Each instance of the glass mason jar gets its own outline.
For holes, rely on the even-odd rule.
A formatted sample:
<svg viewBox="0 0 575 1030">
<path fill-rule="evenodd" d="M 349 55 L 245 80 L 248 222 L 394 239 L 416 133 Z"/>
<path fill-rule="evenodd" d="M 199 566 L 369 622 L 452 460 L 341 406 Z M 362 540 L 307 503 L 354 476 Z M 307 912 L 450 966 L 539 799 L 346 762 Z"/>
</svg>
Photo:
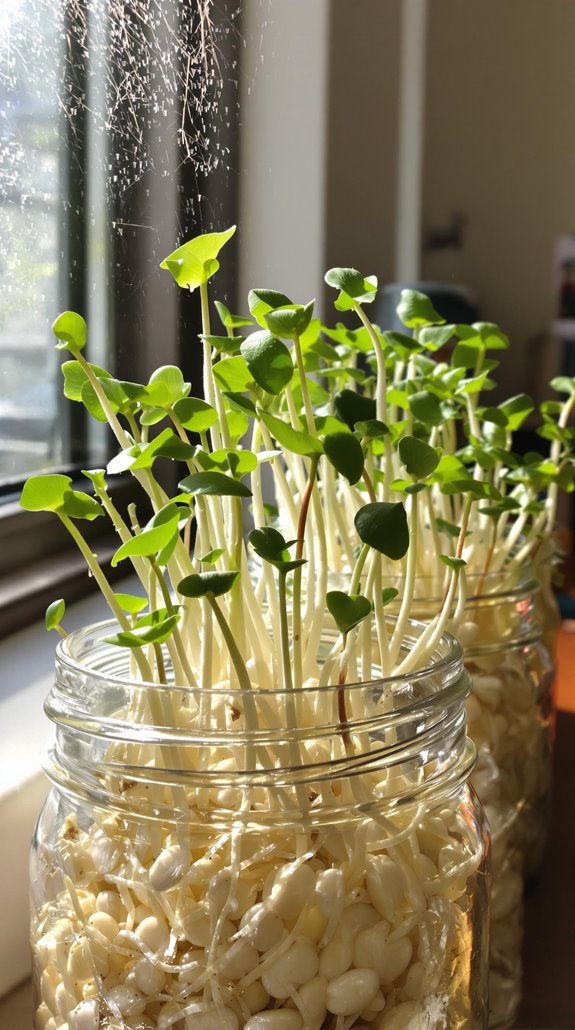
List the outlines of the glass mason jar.
<svg viewBox="0 0 575 1030">
<path fill-rule="evenodd" d="M 352 1027 L 380 1030 L 473 1030 L 487 1026 L 487 929 L 489 906 L 488 837 L 482 811 L 466 782 L 474 761 L 474 747 L 466 737 L 465 702 L 470 686 L 458 643 L 445 634 L 428 666 L 406 676 L 325 687 L 310 679 L 298 694 L 256 685 L 251 692 L 234 691 L 224 682 L 207 691 L 131 681 L 128 654 L 103 642 L 111 624 L 102 624 L 69 636 L 58 648 L 55 685 L 46 705 L 57 731 L 45 765 L 53 786 L 36 830 L 32 858 L 32 941 L 35 971 L 35 1030 L 94 1030 L 98 1027 L 146 1030 L 348 1030 Z M 422 627 L 412 623 L 407 644 L 414 646 Z M 250 705 L 250 731 L 243 724 Z"/>
<path fill-rule="evenodd" d="M 564 553 L 557 537 L 544 538 L 532 560 L 533 573 L 536 578 L 540 588 L 535 599 L 537 616 L 542 629 L 542 640 L 551 658 L 554 674 L 556 670 L 557 644 L 557 637 L 561 624 L 561 614 L 553 586 L 555 573 L 560 575 L 560 567 Z M 555 692 L 552 688 L 552 714 L 554 727 L 555 706 Z"/>
<path fill-rule="evenodd" d="M 487 813 L 492 832 L 493 871 L 491 954 L 490 958 L 491 1026 L 511 1026 L 521 998 L 521 955 L 524 883 L 540 866 L 547 836 L 552 766 L 553 714 L 553 662 L 543 640 L 537 609 L 540 586 L 528 568 L 512 573 L 506 571 L 470 578 L 470 595 L 458 636 L 464 647 L 466 667 L 473 677 L 473 691 L 467 703 L 468 728 L 479 754 L 472 780 Z M 475 583 L 480 591 L 474 596 Z"/>
<path fill-rule="evenodd" d="M 552 762 L 553 714 L 553 662 L 543 639 L 538 614 L 539 583 L 527 565 L 519 570 L 466 575 L 466 608 L 456 633 L 464 650 L 464 663 L 472 678 L 472 692 L 466 703 L 469 736 L 477 748 L 477 762 L 470 779 L 485 810 L 491 832 L 492 854 L 492 899 L 490 955 L 490 1027 L 511 1027 L 521 1000 L 523 916 L 523 894 L 525 879 L 537 871 L 546 841 Z M 441 577 L 417 576 L 412 611 L 417 617 L 429 622 L 439 610 L 442 591 Z M 393 583 L 401 593 L 394 605 L 399 607 L 403 580 Z"/>
</svg>

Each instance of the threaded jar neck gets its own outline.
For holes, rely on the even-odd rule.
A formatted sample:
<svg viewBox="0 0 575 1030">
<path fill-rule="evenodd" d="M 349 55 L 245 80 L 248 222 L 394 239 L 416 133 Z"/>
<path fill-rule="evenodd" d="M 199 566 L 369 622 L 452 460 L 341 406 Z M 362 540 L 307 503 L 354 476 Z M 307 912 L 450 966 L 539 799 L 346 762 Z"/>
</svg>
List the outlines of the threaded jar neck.
<svg viewBox="0 0 575 1030">
<path fill-rule="evenodd" d="M 474 751 L 466 740 L 464 704 L 470 685 L 459 643 L 444 634 L 427 666 L 408 675 L 326 686 L 310 680 L 295 696 L 270 684 L 256 684 L 250 693 L 221 683 L 206 691 L 172 683 L 167 686 L 139 683 L 130 677 L 130 654 L 104 642 L 114 625 L 106 622 L 71 635 L 58 646 L 55 683 L 45 706 L 57 734 L 48 756 L 46 772 L 60 788 L 95 805 L 129 812 L 138 796 L 138 817 L 157 817 L 163 808 L 166 816 L 181 817 L 191 795 L 203 791 L 255 791 L 259 800 L 234 817 L 268 824 L 302 813 L 302 790 L 309 803 L 304 814 L 311 823 L 349 817 L 349 782 L 355 780 L 369 787 L 369 803 L 384 808 L 418 804 L 457 789 L 470 771 Z M 406 649 L 415 645 L 423 626 L 413 622 L 406 637 Z M 205 821 L 222 819 L 221 809 L 206 807 Z M 289 702 L 295 702 L 297 718 L 295 726 L 288 724 Z M 341 690 L 345 693 L 346 724 L 341 721 Z M 246 707 L 250 704 L 250 729 L 246 729 Z"/>
</svg>

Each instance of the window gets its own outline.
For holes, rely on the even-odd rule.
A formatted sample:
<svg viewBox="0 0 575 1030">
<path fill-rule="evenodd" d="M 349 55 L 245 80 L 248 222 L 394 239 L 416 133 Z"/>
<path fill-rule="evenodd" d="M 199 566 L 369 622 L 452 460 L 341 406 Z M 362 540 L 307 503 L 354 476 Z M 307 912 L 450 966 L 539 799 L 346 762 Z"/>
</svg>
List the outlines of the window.
<svg viewBox="0 0 575 1030">
<path fill-rule="evenodd" d="M 70 599 L 91 585 L 83 566 L 56 519 L 22 514 L 17 503 L 21 483 L 30 473 L 57 469 L 79 477 L 83 468 L 103 467 L 114 446 L 106 429 L 86 417 L 82 407 L 62 400 L 59 352 L 54 349 L 50 326 L 57 312 L 69 307 L 82 313 L 89 323 L 89 359 L 125 379 L 145 381 L 158 364 L 177 363 L 197 382 L 199 350 L 192 345 L 199 328 L 195 297 L 183 296 L 158 267 L 160 260 L 180 241 L 209 224 L 217 227 L 235 219 L 234 159 L 237 74 L 219 73 L 234 66 L 237 40 L 234 5 L 219 4 L 216 13 L 210 0 L 40 0 L 3 0 L 0 10 L 0 590 L 0 634 L 39 613 L 58 592 Z M 201 31 L 213 40 L 214 54 L 202 65 L 195 50 Z M 112 536 L 93 545 L 104 560 L 116 549 Z M 87 527 L 89 535 L 110 532 L 102 519 Z M 228 113 L 218 126 L 214 122 L 224 108 Z"/>
<path fill-rule="evenodd" d="M 50 314 L 58 303 L 59 200 L 61 177 L 58 137 L 58 104 L 56 70 L 49 57 L 56 47 L 57 25 L 44 17 L 38 26 L 45 44 L 29 60 L 30 22 L 41 21 L 33 12 L 33 1 L 7 0 L 0 13 L 0 379 L 2 390 L 0 401 L 0 481 L 7 484 L 20 479 L 25 472 L 65 462 L 66 447 L 58 414 L 57 359 L 46 339 Z"/>
</svg>

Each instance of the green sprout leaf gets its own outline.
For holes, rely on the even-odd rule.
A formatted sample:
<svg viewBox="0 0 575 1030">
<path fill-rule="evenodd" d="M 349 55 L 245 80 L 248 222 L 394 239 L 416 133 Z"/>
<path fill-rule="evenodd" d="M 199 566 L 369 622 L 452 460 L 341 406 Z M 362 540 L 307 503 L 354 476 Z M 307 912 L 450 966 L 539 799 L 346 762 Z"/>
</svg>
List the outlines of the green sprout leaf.
<svg viewBox="0 0 575 1030">
<path fill-rule="evenodd" d="M 357 303 L 371 303 L 375 298 L 377 291 L 377 278 L 373 276 L 365 277 L 358 271 L 352 268 L 331 268 L 325 275 L 325 283 L 341 291 L 335 303 L 336 309 L 342 311 L 353 309 Z"/>
<path fill-rule="evenodd" d="M 455 571 L 459 571 L 461 568 L 465 567 L 467 563 L 464 559 L 443 554 L 439 554 L 439 558 L 446 566 Z"/>
<path fill-rule="evenodd" d="M 285 574 L 305 564 L 305 559 L 291 559 L 288 548 L 294 541 L 287 543 L 281 533 L 272 527 L 254 528 L 249 535 L 249 542 L 258 556 L 272 565 Z"/>
<path fill-rule="evenodd" d="M 80 491 L 72 490 L 65 495 L 62 511 L 71 518 L 92 521 L 96 518 L 103 516 L 104 513 L 99 503 L 91 496 Z"/>
<path fill-rule="evenodd" d="M 348 389 L 343 389 L 336 394 L 334 400 L 335 411 L 338 417 L 353 430 L 357 422 L 376 420 L 376 402 L 375 400 Z"/>
<path fill-rule="evenodd" d="M 114 555 L 111 562 L 113 568 L 126 558 L 141 557 L 154 557 L 166 547 L 178 533 L 180 512 L 176 505 L 167 505 L 168 510 L 167 516 L 159 512 L 150 525 L 121 545 Z M 159 516 L 165 517 L 165 521 L 158 521 Z"/>
<path fill-rule="evenodd" d="M 363 474 L 364 462 L 364 457 L 361 445 L 355 436 L 348 432 L 337 432 L 324 437 L 323 444 L 326 457 L 339 474 L 345 477 L 351 485 L 357 483 Z"/>
<path fill-rule="evenodd" d="M 290 425 L 264 411 L 259 411 L 260 418 L 281 446 L 291 452 L 307 456 L 323 453 L 321 442 L 307 432 L 294 430 Z"/>
<path fill-rule="evenodd" d="M 228 336 L 206 335 L 201 335 L 200 338 L 216 351 L 220 354 L 235 355 L 240 352 L 240 348 L 244 338 L 241 336 Z"/>
<path fill-rule="evenodd" d="M 143 446 L 139 445 L 121 452 L 110 461 L 107 467 L 108 474 L 117 473 L 123 471 L 127 468 L 138 469 L 151 468 L 163 447 L 176 438 L 172 429 L 166 428 L 147 444 Z"/>
<path fill-rule="evenodd" d="M 184 596 L 192 598 L 201 598 L 210 595 L 216 597 L 227 593 L 233 586 L 239 575 L 238 571 L 232 570 L 230 571 L 213 571 L 191 574 L 180 581 L 177 588 L 178 592 Z"/>
<path fill-rule="evenodd" d="M 87 325 L 83 317 L 77 313 L 72 311 L 65 311 L 57 317 L 52 326 L 52 331 L 60 342 L 56 345 L 56 349 L 61 350 L 69 350 L 74 353 L 80 351 L 85 347 L 87 338 Z"/>
<path fill-rule="evenodd" d="M 77 402 L 83 402 L 82 391 L 84 386 L 88 381 L 87 374 L 78 360 L 70 360 L 62 363 L 61 370 L 64 376 L 64 396 L 68 399 Z M 98 378 L 112 378 L 110 373 L 96 365 L 90 363 L 89 367 Z"/>
<path fill-rule="evenodd" d="M 292 305 L 276 308 L 268 312 L 264 317 L 266 323 L 270 331 L 277 336 L 289 339 L 301 336 L 309 326 L 313 312 L 314 302 L 313 300 L 304 307 L 300 305 Z"/>
<path fill-rule="evenodd" d="M 82 470 L 82 475 L 89 479 L 97 490 L 105 492 L 107 491 L 107 485 L 105 477 L 105 470 L 101 469 L 94 469 L 92 470 Z"/>
<path fill-rule="evenodd" d="M 179 484 L 179 488 L 186 493 L 194 495 L 251 497 L 251 492 L 247 486 L 235 479 L 220 472 L 214 471 L 204 471 L 202 472 L 194 473 L 182 480 Z"/>
<path fill-rule="evenodd" d="M 411 336 L 395 331 L 386 331 L 382 337 L 385 343 L 389 345 L 401 361 L 405 361 L 412 355 L 421 351 L 422 347 L 421 343 L 416 340 Z"/>
<path fill-rule="evenodd" d="M 455 335 L 460 339 L 483 350 L 503 350 L 508 348 L 510 344 L 508 337 L 504 334 L 498 326 L 492 323 L 482 322 L 478 322 L 471 325 L 458 325 L 454 327 Z"/>
<path fill-rule="evenodd" d="M 382 603 L 384 607 L 390 604 L 398 595 L 398 589 L 391 587 L 382 589 Z"/>
<path fill-rule="evenodd" d="M 575 391 L 575 378 L 571 378 L 566 376 L 559 376 L 552 379 L 549 384 L 554 391 L 560 393 L 565 393 L 571 396 Z"/>
<path fill-rule="evenodd" d="M 246 415 L 250 418 L 254 418 L 257 414 L 257 410 L 253 401 L 242 393 L 230 392 L 224 392 L 224 396 L 227 400 L 231 409 L 235 412 Z M 248 427 L 246 422 L 245 428 Z"/>
<path fill-rule="evenodd" d="M 457 525 L 437 516 L 436 521 L 436 525 L 439 531 L 444 534 L 453 539 L 458 538 L 460 531 L 460 527 Z"/>
<path fill-rule="evenodd" d="M 55 474 L 30 477 L 24 485 L 20 500 L 21 507 L 30 511 L 48 511 L 64 514 L 72 518 L 86 519 L 91 521 L 103 514 L 102 510 L 98 502 L 91 496 L 72 489 L 72 480 L 66 476 Z"/>
<path fill-rule="evenodd" d="M 219 263 L 217 257 L 221 249 L 235 233 L 237 227 L 233 226 L 224 232 L 201 235 L 189 241 L 174 251 L 160 264 L 161 268 L 169 270 L 178 285 L 193 290 L 207 282 L 212 275 L 219 269 Z"/>
<path fill-rule="evenodd" d="M 389 428 L 382 421 L 375 419 L 369 419 L 355 423 L 355 430 L 360 433 L 361 437 L 365 440 L 370 440 L 381 439 L 390 433 Z"/>
<path fill-rule="evenodd" d="M 266 289 L 254 289 L 249 292 L 248 299 L 248 304 L 251 314 L 264 330 L 268 328 L 265 316 L 271 311 L 279 307 L 290 306 L 292 303 L 289 297 L 282 293 L 277 291 Z"/>
<path fill-rule="evenodd" d="M 424 479 L 433 473 L 439 464 L 440 456 L 435 449 L 423 441 L 413 436 L 405 436 L 399 442 L 398 448 L 400 459 L 409 475 L 419 480 Z"/>
<path fill-rule="evenodd" d="M 251 374 L 245 360 L 241 355 L 231 357 L 223 359 L 217 362 L 213 368 L 213 376 L 221 390 L 224 392 L 243 393 L 253 381 Z"/>
<path fill-rule="evenodd" d="M 133 648 L 151 644 L 161 644 L 169 638 L 178 624 L 181 614 L 179 610 L 168 614 L 165 608 L 148 614 L 137 621 L 134 627 L 129 631 L 121 631 L 111 636 L 104 638 L 104 642 L 117 646 Z"/>
<path fill-rule="evenodd" d="M 63 508 L 66 495 L 71 492 L 72 480 L 67 476 L 56 474 L 53 475 L 35 476 L 30 477 L 24 485 L 20 500 L 21 507 L 30 511 L 48 511 L 57 512 Z"/>
<path fill-rule="evenodd" d="M 249 422 L 248 416 L 236 406 L 231 405 L 226 414 L 230 436 L 233 443 L 239 442 L 248 430 Z"/>
<path fill-rule="evenodd" d="M 203 433 L 210 429 L 213 424 L 217 421 L 217 412 L 212 406 L 200 398 L 191 397 L 187 397 L 177 401 L 173 406 L 174 413 L 184 428 L 197 433 Z"/>
<path fill-rule="evenodd" d="M 166 429 L 145 447 L 130 467 L 133 469 L 146 468 L 151 466 L 156 457 L 163 457 L 181 461 L 189 461 L 196 456 L 197 447 L 183 441 L 170 429 Z"/>
<path fill-rule="evenodd" d="M 81 402 L 83 403 L 90 415 L 98 421 L 103 423 L 107 422 L 107 417 L 96 394 L 95 389 L 87 378 L 81 390 Z M 113 411 L 117 411 L 117 406 L 112 403 L 111 406 Z"/>
<path fill-rule="evenodd" d="M 492 407 L 486 407 L 477 409 L 477 415 L 483 422 L 491 424 L 501 428 L 506 428 L 508 425 L 508 419 L 505 413 L 500 408 Z"/>
<path fill-rule="evenodd" d="M 326 594 L 327 606 L 341 634 L 345 635 L 367 617 L 372 612 L 372 606 L 369 600 L 363 595 L 348 595 L 340 591 L 331 591 Z"/>
<path fill-rule="evenodd" d="M 241 345 L 240 351 L 255 382 L 268 393 L 274 395 L 280 394 L 292 378 L 294 371 L 292 359 L 289 351 L 285 345 L 268 331 L 264 330 L 250 335 Z"/>
<path fill-rule="evenodd" d="M 428 351 L 436 351 L 446 346 L 454 335 L 455 329 L 454 325 L 442 325 L 440 326 L 427 326 L 422 328 L 418 337 L 420 344 Z"/>
<path fill-rule="evenodd" d="M 57 599 L 50 604 L 46 610 L 45 615 L 45 626 L 48 631 L 58 628 L 64 616 L 66 608 L 65 601 L 62 599 Z"/>
<path fill-rule="evenodd" d="M 343 323 L 339 322 L 334 329 L 322 325 L 321 332 L 341 348 L 345 348 L 346 351 L 358 351 L 365 354 L 370 354 L 373 350 L 373 343 L 366 327 L 362 327 L 353 330 L 346 327 Z M 338 354 L 338 351 L 331 347 L 325 345 L 321 353 L 329 361 L 333 361 Z"/>
<path fill-rule="evenodd" d="M 243 316 L 232 314 L 228 308 L 221 302 L 217 300 L 214 303 L 219 317 L 222 324 L 227 330 L 232 330 L 253 324 L 252 320 Z"/>
<path fill-rule="evenodd" d="M 202 564 L 212 565 L 216 563 L 219 559 L 219 558 L 223 556 L 225 552 L 223 548 L 217 548 L 210 551 L 199 559 Z"/>
<path fill-rule="evenodd" d="M 148 598 L 121 592 L 114 594 L 116 600 L 121 609 L 125 612 L 134 615 L 138 614 L 146 608 L 148 604 Z"/>
<path fill-rule="evenodd" d="M 515 432 L 523 423 L 528 416 L 535 408 L 534 403 L 530 397 L 525 394 L 520 394 L 510 398 L 499 406 L 500 410 L 503 412 L 507 419 L 507 424 L 508 428 L 511 432 Z"/>
<path fill-rule="evenodd" d="M 152 389 L 152 395 L 156 406 L 170 407 L 190 393 L 191 384 L 184 381 L 181 370 L 176 366 L 169 365 L 158 368 L 150 378 L 149 385 Z"/>
<path fill-rule="evenodd" d="M 414 289 L 403 289 L 401 293 L 400 302 L 396 310 L 399 318 L 406 327 L 417 329 L 425 326 L 444 325 L 446 320 L 440 316 L 433 306 L 432 301 L 424 294 Z"/>
<path fill-rule="evenodd" d="M 212 452 L 198 451 L 196 455 L 197 462 L 207 471 L 218 469 L 222 471 L 230 471 L 235 478 L 239 478 L 254 471 L 258 463 L 258 456 L 250 450 L 242 449 L 220 449 Z"/>
<path fill-rule="evenodd" d="M 425 425 L 430 426 L 439 426 L 445 421 L 440 402 L 436 395 L 426 390 L 422 390 L 411 395 L 408 400 L 409 406 L 414 417 Z"/>
<path fill-rule="evenodd" d="M 409 546 L 409 533 L 407 519 L 403 503 L 372 502 L 359 509 L 354 520 L 356 529 L 360 538 L 363 542 L 392 560 L 398 560 L 404 556 Z"/>
</svg>

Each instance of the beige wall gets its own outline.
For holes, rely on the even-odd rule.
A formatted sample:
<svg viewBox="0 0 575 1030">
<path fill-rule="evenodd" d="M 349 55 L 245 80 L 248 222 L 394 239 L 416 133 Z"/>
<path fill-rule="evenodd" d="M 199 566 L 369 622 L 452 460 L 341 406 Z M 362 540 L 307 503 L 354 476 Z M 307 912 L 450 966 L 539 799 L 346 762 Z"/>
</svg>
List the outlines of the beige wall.
<svg viewBox="0 0 575 1030">
<path fill-rule="evenodd" d="M 545 355 L 536 340 L 547 333 L 553 314 L 553 247 L 557 235 L 575 230 L 575 2 L 571 0 L 463 0 L 429 0 L 425 155 L 423 197 L 423 228 L 447 225 L 452 212 L 461 211 L 468 217 L 463 248 L 423 254 L 422 278 L 462 283 L 477 290 L 486 318 L 501 323 L 513 339 L 513 354 L 505 357 L 502 373 L 506 390 L 531 389 L 538 384 L 540 359 L 544 358 L 552 374 L 558 351 L 550 346 Z M 393 278 L 396 194 L 397 96 L 400 0 L 331 0 L 326 235 L 326 264 L 353 264 L 384 279 Z"/>
<path fill-rule="evenodd" d="M 326 206 L 326 267 L 337 265 L 358 267 L 367 274 L 376 273 L 383 282 L 393 276 L 394 256 L 397 131 L 398 35 L 400 0 L 334 0 L 330 0 L 331 21 Z"/>
<path fill-rule="evenodd" d="M 575 2 L 562 0 L 546 3 L 536 0 L 467 0 L 462 4 L 449 0 L 430 0 L 424 208 L 426 225 L 442 225 L 453 211 L 463 211 L 469 218 L 462 250 L 426 254 L 423 267 L 425 278 L 456 279 L 477 288 L 488 318 L 501 323 L 513 338 L 513 356 L 506 359 L 506 381 L 510 389 L 530 386 L 537 363 L 536 336 L 547 331 L 553 315 L 553 251 L 556 235 L 575 230 L 575 118 L 572 111 L 575 92 Z"/>
</svg>

